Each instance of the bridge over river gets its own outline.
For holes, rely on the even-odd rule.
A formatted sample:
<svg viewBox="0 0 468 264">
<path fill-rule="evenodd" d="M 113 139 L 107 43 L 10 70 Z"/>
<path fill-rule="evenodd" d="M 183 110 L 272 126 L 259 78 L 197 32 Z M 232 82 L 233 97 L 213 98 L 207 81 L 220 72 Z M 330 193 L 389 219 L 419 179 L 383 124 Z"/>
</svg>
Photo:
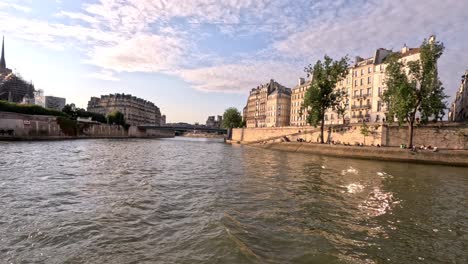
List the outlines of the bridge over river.
<svg viewBox="0 0 468 264">
<path fill-rule="evenodd" d="M 185 126 L 163 126 L 145 125 L 141 125 L 137 127 L 140 129 L 149 130 L 172 131 L 174 131 L 175 135 L 180 135 L 189 132 L 195 132 L 193 131 L 209 133 L 223 134 L 227 134 L 227 129 L 215 128 L 211 128 L 209 127 L 189 125 Z"/>
</svg>

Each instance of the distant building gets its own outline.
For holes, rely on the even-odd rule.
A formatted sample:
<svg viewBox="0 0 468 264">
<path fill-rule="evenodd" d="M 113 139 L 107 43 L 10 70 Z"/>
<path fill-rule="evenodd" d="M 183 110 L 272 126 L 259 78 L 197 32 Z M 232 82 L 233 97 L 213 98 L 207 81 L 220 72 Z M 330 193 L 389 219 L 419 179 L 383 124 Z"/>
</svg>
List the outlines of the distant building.
<svg viewBox="0 0 468 264">
<path fill-rule="evenodd" d="M 105 116 L 114 111 L 118 111 L 124 114 L 126 123 L 130 125 L 161 125 L 161 113 L 159 108 L 153 103 L 140 98 L 138 98 L 129 94 L 111 94 L 109 95 L 102 95 L 100 98 L 96 97 L 91 97 L 87 109 L 90 112 L 101 114 Z"/>
<path fill-rule="evenodd" d="M 12 70 L 7 68 L 6 65 L 5 53 L 4 44 L 4 38 L 3 36 L 2 43 L 2 48 L 0 58 L 0 82 L 7 77 L 5 76 L 7 76 L 12 73 Z"/>
<path fill-rule="evenodd" d="M 18 103 L 29 102 L 33 99 L 34 95 L 34 86 L 30 83 L 25 82 L 22 78 L 14 74 L 13 74 L 12 70 L 7 68 L 6 65 L 5 53 L 4 38 L 2 41 L 2 48 L 0 58 L 0 100 L 3 100 Z"/>
<path fill-rule="evenodd" d="M 60 111 L 63 109 L 66 103 L 66 99 L 64 98 L 52 96 L 45 96 L 45 107 L 47 108 L 54 109 Z"/>
<path fill-rule="evenodd" d="M 253 127 L 280 126 L 288 126 L 290 120 L 291 89 L 281 85 L 272 79 L 270 82 L 252 89 L 248 98 L 247 104 L 244 110 L 244 119 L 248 128 Z"/>
<path fill-rule="evenodd" d="M 266 127 L 281 127 L 290 125 L 290 118 L 291 96 L 291 89 L 287 88 L 283 88 L 279 87 L 271 92 L 268 96 L 267 102 L 266 115 L 265 123 Z"/>
<path fill-rule="evenodd" d="M 45 107 L 45 100 L 44 91 L 41 89 L 34 91 L 34 104 L 37 105 L 44 107 Z"/>
<path fill-rule="evenodd" d="M 307 126 L 307 120 L 308 114 L 306 109 L 303 109 L 303 104 L 305 95 L 311 83 L 310 79 L 306 82 L 304 78 L 299 78 L 298 85 L 292 89 L 291 100 L 290 126 Z"/>
<path fill-rule="evenodd" d="M 166 124 L 166 115 L 161 115 L 161 120 L 160 124 L 161 126 L 165 126 Z"/>
<path fill-rule="evenodd" d="M 222 125 L 222 116 L 218 115 L 216 120 L 215 117 L 216 116 L 209 116 L 206 122 L 206 127 L 211 128 L 220 128 Z"/>
<path fill-rule="evenodd" d="M 457 92 L 454 100 L 451 106 L 449 114 L 449 120 L 452 121 L 457 122 L 461 122 L 468 121 L 468 71 L 467 69 L 462 77 L 462 78 L 460 86 Z"/>
</svg>

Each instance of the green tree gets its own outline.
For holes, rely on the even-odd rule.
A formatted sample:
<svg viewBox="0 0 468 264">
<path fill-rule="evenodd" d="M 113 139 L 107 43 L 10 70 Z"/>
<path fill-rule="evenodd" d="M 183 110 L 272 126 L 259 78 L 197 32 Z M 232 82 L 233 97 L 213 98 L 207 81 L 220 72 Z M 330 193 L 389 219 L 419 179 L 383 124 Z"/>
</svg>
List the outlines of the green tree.
<svg viewBox="0 0 468 264">
<path fill-rule="evenodd" d="M 242 117 L 240 113 L 236 108 L 232 107 L 226 109 L 223 115 L 223 119 L 222 124 L 223 127 L 228 129 L 242 127 Z"/>
<path fill-rule="evenodd" d="M 413 145 L 414 124 L 418 112 L 422 123 L 427 123 L 431 117 L 437 120 L 442 117 L 446 108 L 444 89 L 441 82 L 438 77 L 437 66 L 437 62 L 443 53 L 444 47 L 443 43 L 433 40 L 427 40 L 425 39 L 420 47 L 420 59 L 415 61 L 405 62 L 401 60 L 401 55 L 397 54 L 391 56 L 386 70 L 386 81 L 387 89 L 381 97 L 388 107 L 387 120 L 391 122 L 395 117 L 401 126 L 405 122 L 408 126 L 408 148 Z"/>
<path fill-rule="evenodd" d="M 117 111 L 115 111 L 107 115 L 108 123 L 111 124 L 120 125 L 126 127 L 127 125 L 125 121 L 125 117 L 124 116 L 121 112 Z"/>
<path fill-rule="evenodd" d="M 345 78 L 348 72 L 349 60 L 347 56 L 335 61 L 331 58 L 325 55 L 324 61 L 318 60 L 313 66 L 309 64 L 305 69 L 309 76 L 312 76 L 312 80 L 310 88 L 307 91 L 304 100 L 303 109 L 309 112 L 308 113 L 307 122 L 311 125 L 316 126 L 320 123 L 321 127 L 320 142 L 324 144 L 324 134 L 325 114 L 327 109 L 334 108 L 341 103 L 345 92 L 335 90 L 335 87 L 338 82 Z"/>
<path fill-rule="evenodd" d="M 91 117 L 92 119 L 93 120 L 102 123 L 106 123 L 107 121 L 106 117 L 104 115 L 96 113 L 89 112 L 82 108 L 79 108 L 75 106 L 76 105 L 72 103 L 70 104 L 66 104 L 62 110 L 62 112 L 66 113 L 67 115 L 71 117 L 72 120 L 76 120 L 78 117 L 87 118 Z"/>
<path fill-rule="evenodd" d="M 364 137 L 364 144 L 365 146 L 365 141 L 367 136 L 369 136 L 370 132 L 371 132 L 368 126 L 364 121 L 361 127 L 360 132 Z"/>
<path fill-rule="evenodd" d="M 343 126 L 345 123 L 345 117 L 346 111 L 348 107 L 348 103 L 346 98 L 342 98 L 344 99 L 334 107 L 334 108 L 337 113 L 339 119 L 341 115 Z M 343 92 L 343 95 L 345 95 L 345 92 Z"/>
</svg>

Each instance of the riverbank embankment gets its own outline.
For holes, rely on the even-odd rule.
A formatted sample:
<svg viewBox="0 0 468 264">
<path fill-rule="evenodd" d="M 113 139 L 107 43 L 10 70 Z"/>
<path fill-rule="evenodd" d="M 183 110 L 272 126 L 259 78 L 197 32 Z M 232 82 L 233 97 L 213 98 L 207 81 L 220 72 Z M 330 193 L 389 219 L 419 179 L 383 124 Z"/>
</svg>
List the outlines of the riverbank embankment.
<svg viewBox="0 0 468 264">
<path fill-rule="evenodd" d="M 351 146 L 335 145 L 311 143 L 293 142 L 283 142 L 281 143 L 275 143 L 263 144 L 259 143 L 246 145 L 250 147 L 290 152 L 329 156 L 347 158 L 388 161 L 405 162 L 429 164 L 447 165 L 468 167 L 468 150 L 420 150 L 412 151 L 408 149 L 402 149 L 395 147 L 389 147 Z"/>
<path fill-rule="evenodd" d="M 392 161 L 425 163 L 464 166 L 468 166 L 468 125 L 461 123 L 451 123 L 445 122 L 422 126 L 417 126 L 414 131 L 414 146 L 430 146 L 433 150 L 436 146 L 438 151 L 424 150 L 411 151 L 407 149 L 399 149 L 400 145 L 407 143 L 407 127 L 403 126 L 382 124 L 366 124 L 368 132 L 365 137 L 362 132 L 362 124 L 336 125 L 326 127 L 325 140 L 335 144 L 316 144 L 320 134 L 320 129 L 311 127 L 250 128 L 233 129 L 232 138 L 228 143 L 247 145 L 260 148 L 294 152 L 352 158 Z M 356 145 L 363 145 L 362 147 Z"/>
<path fill-rule="evenodd" d="M 181 137 L 198 138 L 217 138 L 222 139 L 226 137 L 226 135 L 214 133 L 198 133 L 188 132 L 180 135 Z"/>
<path fill-rule="evenodd" d="M 121 126 L 115 125 L 104 124 L 96 122 L 81 122 L 60 117 L 44 115 L 31 115 L 7 112 L 0 112 L 0 140 L 7 141 L 21 141 L 44 140 L 61 140 L 84 139 L 115 138 L 171 138 L 175 136 L 175 130 L 163 129 L 156 127 L 147 127 L 131 126 L 127 129 Z"/>
</svg>

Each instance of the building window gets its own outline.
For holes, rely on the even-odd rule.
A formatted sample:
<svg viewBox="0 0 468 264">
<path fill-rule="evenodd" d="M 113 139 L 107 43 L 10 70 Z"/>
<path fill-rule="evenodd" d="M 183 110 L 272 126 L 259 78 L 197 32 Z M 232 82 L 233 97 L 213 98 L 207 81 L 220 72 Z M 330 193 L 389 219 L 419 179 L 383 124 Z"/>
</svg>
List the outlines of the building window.
<svg viewBox="0 0 468 264">
<path fill-rule="evenodd" d="M 371 88 L 367 88 L 367 95 L 370 96 L 371 94 Z"/>
<path fill-rule="evenodd" d="M 372 72 L 371 67 L 368 67 L 368 73 L 371 73 Z"/>
<path fill-rule="evenodd" d="M 364 75 L 364 69 L 361 69 L 361 75 Z"/>
<path fill-rule="evenodd" d="M 354 85 L 356 88 L 357 84 L 357 80 L 355 80 Z"/>
<path fill-rule="evenodd" d="M 379 113 L 382 109 L 381 110 L 382 106 L 381 101 L 378 101 L 377 104 L 377 110 Z"/>
<path fill-rule="evenodd" d="M 360 85 L 363 85 L 363 79 L 360 79 Z"/>
<path fill-rule="evenodd" d="M 371 84 L 371 77 L 368 77 L 368 84 Z"/>
</svg>

